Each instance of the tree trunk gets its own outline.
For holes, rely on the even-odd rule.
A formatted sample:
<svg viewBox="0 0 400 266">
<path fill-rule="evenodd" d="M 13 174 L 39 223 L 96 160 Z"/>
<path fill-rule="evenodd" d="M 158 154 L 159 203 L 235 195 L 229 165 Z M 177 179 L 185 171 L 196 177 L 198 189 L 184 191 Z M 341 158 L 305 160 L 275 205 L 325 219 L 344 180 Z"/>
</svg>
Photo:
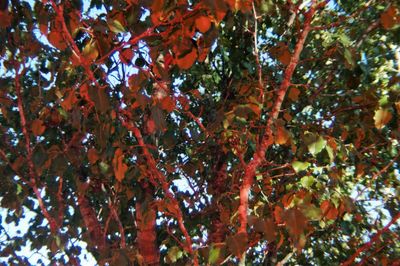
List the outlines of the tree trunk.
<svg viewBox="0 0 400 266">
<path fill-rule="evenodd" d="M 136 213 L 137 235 L 137 243 L 140 254 L 143 258 L 145 265 L 159 265 L 160 256 L 159 251 L 157 244 L 156 221 L 156 211 L 152 208 L 151 204 L 153 196 L 151 189 L 146 189 L 146 194 L 143 201 L 137 201 L 136 206 Z"/>
<path fill-rule="evenodd" d="M 106 246 L 106 242 L 105 241 L 102 227 L 98 220 L 95 212 L 91 206 L 90 206 L 89 202 L 83 194 L 78 194 L 78 205 L 86 227 L 88 228 L 91 241 L 98 247 L 100 251 L 104 250 Z"/>
</svg>

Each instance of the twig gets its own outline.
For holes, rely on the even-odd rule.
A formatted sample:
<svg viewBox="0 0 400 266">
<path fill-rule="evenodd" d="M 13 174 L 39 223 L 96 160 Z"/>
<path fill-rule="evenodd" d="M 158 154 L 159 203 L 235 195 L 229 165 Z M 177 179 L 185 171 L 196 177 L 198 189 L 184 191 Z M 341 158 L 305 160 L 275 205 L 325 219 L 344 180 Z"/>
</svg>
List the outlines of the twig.
<svg viewBox="0 0 400 266">
<path fill-rule="evenodd" d="M 357 249 L 355 253 L 347 260 L 340 265 L 345 266 L 351 265 L 354 261 L 359 255 L 361 253 L 368 250 L 379 238 L 383 233 L 389 230 L 390 226 L 397 222 L 398 219 L 400 219 L 400 213 L 396 214 L 389 223 L 375 234 L 374 236 L 370 237 L 370 241 L 369 241 Z"/>
<path fill-rule="evenodd" d="M 121 246 L 122 248 L 126 248 L 125 232 L 124 229 L 123 225 L 116 211 L 112 202 L 110 201 L 109 203 L 109 207 L 111 211 L 112 215 L 117 223 L 118 225 L 121 236 Z"/>
<path fill-rule="evenodd" d="M 259 55 L 258 42 L 258 36 L 257 31 L 258 33 L 258 19 L 256 11 L 254 2 L 252 2 L 253 13 L 254 17 L 254 30 L 253 34 L 254 44 L 254 54 L 256 62 L 258 74 L 258 86 L 259 86 L 261 102 L 264 103 L 264 85 L 262 73 L 262 68 Z"/>
<path fill-rule="evenodd" d="M 295 253 L 297 249 L 295 247 L 292 252 L 288 253 L 284 258 L 285 259 L 283 259 L 277 263 L 277 266 L 282 266 L 286 264 L 294 254 Z"/>
<path fill-rule="evenodd" d="M 42 213 L 49 223 L 50 229 L 52 234 L 56 234 L 58 229 L 57 223 L 54 218 L 50 216 L 45 206 L 39 190 L 36 183 L 36 178 L 35 167 L 32 158 L 32 151 L 31 144 L 30 135 L 27 129 L 27 122 L 24 110 L 21 90 L 20 77 L 25 73 L 26 69 L 24 67 L 21 73 L 19 73 L 19 65 L 15 69 L 16 73 L 15 82 L 15 87 L 17 98 L 17 102 L 20 119 L 20 122 L 23 134 L 25 138 L 25 146 L 27 153 L 27 160 L 29 171 L 29 185 L 33 190 L 35 194 L 39 204 L 40 210 L 41 208 Z"/>
</svg>

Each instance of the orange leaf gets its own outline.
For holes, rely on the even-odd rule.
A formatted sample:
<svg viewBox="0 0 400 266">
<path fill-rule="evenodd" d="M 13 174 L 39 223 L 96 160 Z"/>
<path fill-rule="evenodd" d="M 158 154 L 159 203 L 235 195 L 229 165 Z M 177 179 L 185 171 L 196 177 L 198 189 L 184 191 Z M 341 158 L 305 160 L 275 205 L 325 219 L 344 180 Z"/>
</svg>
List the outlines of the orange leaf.
<svg viewBox="0 0 400 266">
<path fill-rule="evenodd" d="M 382 129 L 386 124 L 390 122 L 392 118 L 392 114 L 391 113 L 388 109 L 384 109 L 380 108 L 380 109 L 375 111 L 374 119 L 375 123 L 375 127 L 378 129 Z"/>
<path fill-rule="evenodd" d="M 211 22 L 209 17 L 205 16 L 199 16 L 195 21 L 196 28 L 201 32 L 203 33 L 207 32 L 210 28 L 211 26 Z"/>
<path fill-rule="evenodd" d="M 128 166 L 123 162 L 124 158 L 124 156 L 122 151 L 119 147 L 115 152 L 114 157 L 112 162 L 116 179 L 120 182 L 124 179 L 126 171 L 128 170 Z"/>
<path fill-rule="evenodd" d="M 172 112 L 175 108 L 175 101 L 171 98 L 173 97 L 166 96 L 168 97 L 164 97 L 161 102 L 161 108 L 167 111 L 168 112 Z"/>
<path fill-rule="evenodd" d="M 323 214 L 327 219 L 334 220 L 336 219 L 338 215 L 338 211 L 337 208 L 334 207 L 333 204 L 330 203 L 330 201 L 326 200 L 324 201 L 323 201 L 320 208 Z"/>
<path fill-rule="evenodd" d="M 149 134 L 153 134 L 155 131 L 156 130 L 156 126 L 154 120 L 150 119 L 148 119 L 146 123 L 146 129 Z"/>
<path fill-rule="evenodd" d="M 50 32 L 47 37 L 48 41 L 55 47 L 60 50 L 63 50 L 67 48 L 67 45 L 62 36 L 61 32 L 55 31 L 54 30 Z"/>
<path fill-rule="evenodd" d="M 295 101 L 293 102 L 297 101 L 300 94 L 300 90 L 298 88 L 294 87 L 292 87 L 289 92 L 288 96 L 290 100 Z"/>
<path fill-rule="evenodd" d="M 97 149 L 91 148 L 93 149 L 89 149 L 88 152 L 88 158 L 90 163 L 93 164 L 95 163 L 99 160 L 99 156 L 96 150 Z"/>
<path fill-rule="evenodd" d="M 1 10 L 0 11 L 0 18 L 1 16 L 0 23 L 0 28 L 6 28 L 10 26 L 11 24 L 12 19 L 12 15 L 6 10 L 5 11 Z"/>
<path fill-rule="evenodd" d="M 43 134 L 46 128 L 43 124 L 43 121 L 39 119 L 33 120 L 31 125 L 32 131 L 35 136 L 39 136 Z"/>
<path fill-rule="evenodd" d="M 289 232 L 292 235 L 297 236 L 303 233 L 307 226 L 308 222 L 306 218 L 302 212 L 300 210 L 296 209 L 289 209 L 284 212 L 283 219 L 284 219 Z"/>
<path fill-rule="evenodd" d="M 400 22 L 400 14 L 399 16 L 398 11 L 394 6 L 390 6 L 386 11 L 382 13 L 380 17 L 380 21 L 384 29 L 388 30 L 389 29 L 393 28 L 396 24 Z"/>
<path fill-rule="evenodd" d="M 287 65 L 290 63 L 291 55 L 291 54 L 287 46 L 284 42 L 281 42 L 277 44 L 277 46 L 271 48 L 270 51 L 271 55 L 275 58 L 279 60 L 283 65 Z"/>
<path fill-rule="evenodd" d="M 122 50 L 122 51 L 119 56 L 122 63 L 123 62 L 124 64 L 128 64 L 132 61 L 133 55 L 134 55 L 133 50 L 129 49 L 126 49 Z"/>
<path fill-rule="evenodd" d="M 197 51 L 195 48 L 191 48 L 193 49 L 188 53 L 183 55 L 183 56 L 176 58 L 176 62 L 179 68 L 184 69 L 189 69 L 195 62 L 197 58 Z"/>
<path fill-rule="evenodd" d="M 277 129 L 275 139 L 275 143 L 279 145 L 281 145 L 286 144 L 290 137 L 288 133 L 284 127 L 280 126 Z"/>
<path fill-rule="evenodd" d="M 76 103 L 78 101 L 75 95 L 74 91 L 70 91 L 61 104 L 62 107 L 67 111 L 71 110 L 72 107 L 74 103 Z"/>
</svg>

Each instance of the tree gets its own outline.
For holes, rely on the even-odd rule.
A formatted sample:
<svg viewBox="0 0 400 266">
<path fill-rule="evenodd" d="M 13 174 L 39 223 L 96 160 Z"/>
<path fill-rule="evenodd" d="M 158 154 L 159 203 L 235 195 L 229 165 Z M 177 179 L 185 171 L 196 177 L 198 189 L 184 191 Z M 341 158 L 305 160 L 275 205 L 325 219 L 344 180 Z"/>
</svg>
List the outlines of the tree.
<svg viewBox="0 0 400 266">
<path fill-rule="evenodd" d="M 225 264 L 258 265 L 354 265 L 397 265 L 400 261 L 399 225 L 400 211 L 399 192 L 400 38 L 400 6 L 393 1 L 241 0 L 155 0 L 29 1 L 1 0 L 0 5 L 0 62 L 1 66 L 0 93 L 0 197 L 5 216 L 1 230 L 1 257 L 10 264 L 33 264 L 20 250 L 28 244 L 33 252 L 46 246 L 49 263 L 80 265 L 79 253 L 91 253 L 99 264 L 120 265 L 216 265 Z M 20 223 L 24 219 L 29 219 L 29 230 L 21 235 L 9 233 L 3 225 Z M 76 242 L 87 242 L 87 249 Z"/>
</svg>

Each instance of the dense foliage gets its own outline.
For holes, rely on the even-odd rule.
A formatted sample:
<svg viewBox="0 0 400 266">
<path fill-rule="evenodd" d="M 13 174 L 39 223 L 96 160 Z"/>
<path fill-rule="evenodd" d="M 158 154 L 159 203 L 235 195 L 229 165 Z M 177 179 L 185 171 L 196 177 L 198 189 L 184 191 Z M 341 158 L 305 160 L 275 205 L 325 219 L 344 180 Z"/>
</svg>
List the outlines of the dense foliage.
<svg viewBox="0 0 400 266">
<path fill-rule="evenodd" d="M 400 6 L 389 0 L 320 0 L 151 0 L 34 1 L 0 0 L 0 194 L 2 213 L 0 256 L 5 264 L 83 264 L 81 254 L 91 254 L 98 264 L 121 265 L 218 265 L 222 264 L 261 265 L 398 265 L 400 258 L 399 226 L 400 210 L 399 138 L 400 104 Z M 42 259 L 34 262 L 24 250 L 27 245 L 32 254 L 46 246 Z M 22 232 L 9 231 L 24 220 L 28 220 L 29 230 Z"/>
</svg>

